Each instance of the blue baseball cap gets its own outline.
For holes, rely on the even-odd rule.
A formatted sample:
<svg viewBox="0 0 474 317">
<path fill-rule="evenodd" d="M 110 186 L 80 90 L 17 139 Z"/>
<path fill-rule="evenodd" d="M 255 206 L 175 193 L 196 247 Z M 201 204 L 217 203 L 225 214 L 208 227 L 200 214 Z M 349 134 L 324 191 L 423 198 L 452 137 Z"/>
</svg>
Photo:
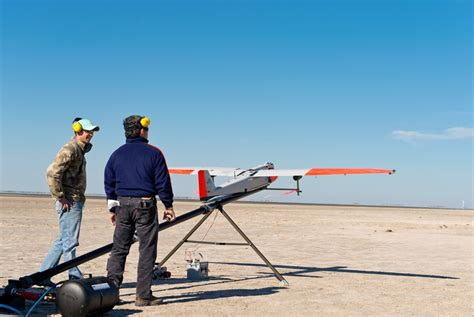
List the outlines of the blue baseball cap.
<svg viewBox="0 0 474 317">
<path fill-rule="evenodd" d="M 86 119 L 82 119 L 77 122 L 80 123 L 83 130 L 92 131 L 99 131 L 101 127 L 93 125 L 90 120 Z"/>
</svg>

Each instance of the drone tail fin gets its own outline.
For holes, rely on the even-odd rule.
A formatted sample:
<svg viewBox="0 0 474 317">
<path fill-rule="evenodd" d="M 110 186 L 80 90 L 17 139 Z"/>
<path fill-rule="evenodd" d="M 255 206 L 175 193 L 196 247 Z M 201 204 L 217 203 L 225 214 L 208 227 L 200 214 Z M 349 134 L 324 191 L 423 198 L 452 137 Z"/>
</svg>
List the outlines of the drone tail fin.
<svg viewBox="0 0 474 317">
<path fill-rule="evenodd" d="M 212 196 L 212 194 L 216 189 L 213 179 L 210 175 L 209 171 L 207 170 L 199 170 L 198 173 L 198 178 L 199 196 L 200 200 L 205 200 L 210 196 Z"/>
</svg>

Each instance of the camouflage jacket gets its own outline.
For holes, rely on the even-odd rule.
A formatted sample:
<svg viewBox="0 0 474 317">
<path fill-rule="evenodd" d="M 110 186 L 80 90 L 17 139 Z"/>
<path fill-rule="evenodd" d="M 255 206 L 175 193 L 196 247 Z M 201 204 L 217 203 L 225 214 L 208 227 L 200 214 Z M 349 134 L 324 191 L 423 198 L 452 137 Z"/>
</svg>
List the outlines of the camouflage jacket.
<svg viewBox="0 0 474 317">
<path fill-rule="evenodd" d="M 92 145 L 83 143 L 73 138 L 60 149 L 52 163 L 49 166 L 47 170 L 47 180 L 49 188 L 53 198 L 58 200 L 64 197 L 70 202 L 74 201 L 85 202 L 86 178 L 86 160 L 84 155 L 89 151 Z"/>
</svg>

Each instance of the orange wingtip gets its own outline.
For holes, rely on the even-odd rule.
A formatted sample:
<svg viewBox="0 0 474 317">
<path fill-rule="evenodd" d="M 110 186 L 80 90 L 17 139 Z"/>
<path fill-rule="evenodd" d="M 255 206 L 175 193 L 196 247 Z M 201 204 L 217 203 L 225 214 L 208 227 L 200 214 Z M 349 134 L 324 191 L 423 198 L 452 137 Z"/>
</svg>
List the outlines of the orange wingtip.
<svg viewBox="0 0 474 317">
<path fill-rule="evenodd" d="M 195 170 L 193 169 L 169 169 L 169 173 L 174 174 L 190 174 Z"/>
<path fill-rule="evenodd" d="M 375 174 L 379 173 L 386 174 L 393 174 L 396 170 L 379 169 L 357 168 L 313 168 L 308 171 L 305 175 L 306 176 L 332 175 L 336 175 L 357 174 Z"/>
</svg>

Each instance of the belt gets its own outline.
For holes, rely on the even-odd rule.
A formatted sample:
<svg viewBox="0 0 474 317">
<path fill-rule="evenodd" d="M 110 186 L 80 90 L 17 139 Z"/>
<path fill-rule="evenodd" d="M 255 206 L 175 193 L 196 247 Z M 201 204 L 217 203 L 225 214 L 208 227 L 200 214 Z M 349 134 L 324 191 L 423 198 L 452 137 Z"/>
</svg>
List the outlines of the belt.
<svg viewBox="0 0 474 317">
<path fill-rule="evenodd" d="M 156 197 L 148 197 L 150 196 L 143 197 L 123 196 L 119 196 L 118 199 L 128 199 L 128 201 L 133 200 L 140 203 L 141 208 L 150 208 L 154 206 L 156 206 L 156 201 L 157 203 Z"/>
<path fill-rule="evenodd" d="M 118 196 L 118 198 L 135 199 L 152 200 L 156 200 L 156 197 L 154 196 L 142 196 L 144 197 L 138 196 Z"/>
</svg>

